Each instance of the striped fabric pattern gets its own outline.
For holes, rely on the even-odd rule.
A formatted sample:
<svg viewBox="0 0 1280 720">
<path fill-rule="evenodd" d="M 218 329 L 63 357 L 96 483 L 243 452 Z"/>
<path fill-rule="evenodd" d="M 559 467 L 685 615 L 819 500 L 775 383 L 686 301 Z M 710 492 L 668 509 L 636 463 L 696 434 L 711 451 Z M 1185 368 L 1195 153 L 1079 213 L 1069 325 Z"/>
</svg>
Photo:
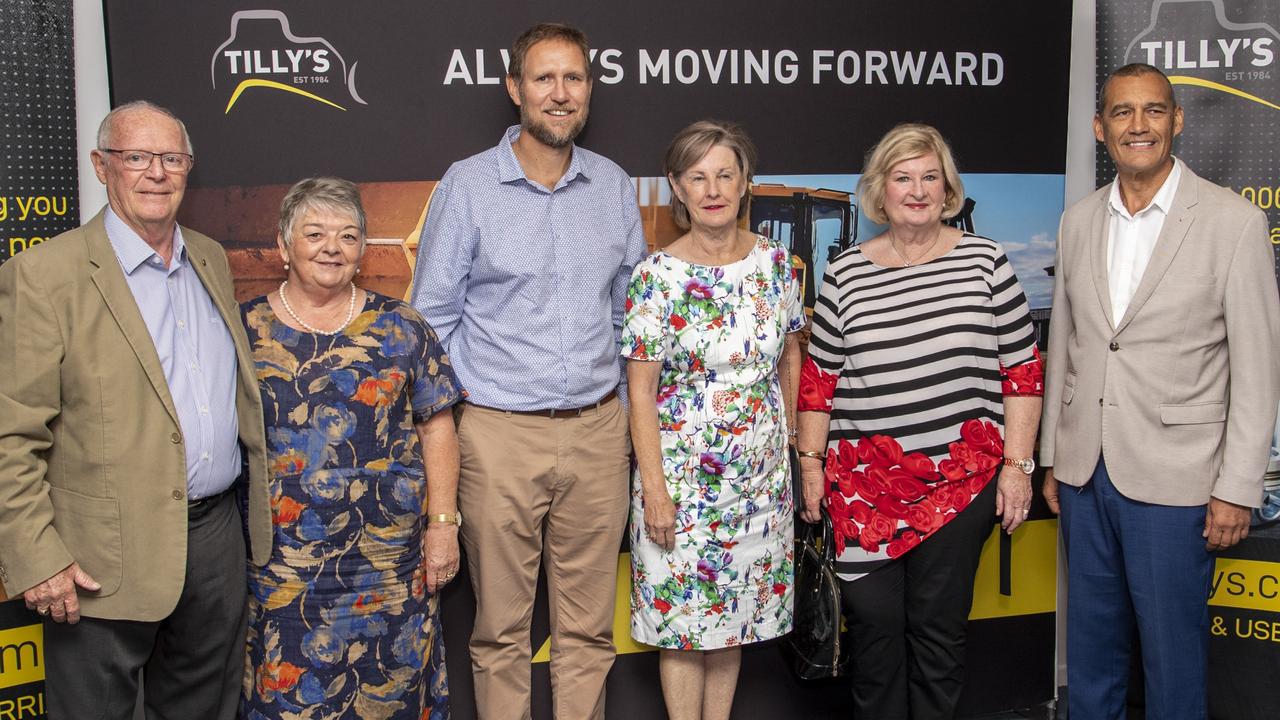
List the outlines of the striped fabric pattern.
<svg viewBox="0 0 1280 720">
<path fill-rule="evenodd" d="M 1025 297 L 1002 247 L 987 238 L 966 234 L 952 251 L 928 263 L 910 267 L 880 267 L 869 261 L 857 245 L 839 256 L 828 269 L 814 313 L 810 358 L 824 375 L 838 375 L 832 400 L 828 448 L 834 450 L 842 439 L 853 443 L 876 434 L 896 439 L 905 453 L 921 452 L 936 463 L 949 457 L 949 445 L 959 440 L 961 424 L 972 419 L 993 422 L 1003 434 L 1002 369 L 1036 361 L 1034 331 Z M 843 569 L 858 569 L 841 576 L 853 580 L 888 559 L 884 552 L 868 553 L 856 543 L 849 543 L 839 559 Z"/>
</svg>

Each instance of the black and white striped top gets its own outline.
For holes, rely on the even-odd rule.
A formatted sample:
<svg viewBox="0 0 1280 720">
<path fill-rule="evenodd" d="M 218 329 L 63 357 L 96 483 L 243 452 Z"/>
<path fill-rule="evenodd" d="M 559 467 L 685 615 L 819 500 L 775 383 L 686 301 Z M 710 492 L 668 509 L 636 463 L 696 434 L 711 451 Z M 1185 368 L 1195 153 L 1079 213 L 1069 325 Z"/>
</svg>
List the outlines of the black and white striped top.
<svg viewBox="0 0 1280 720">
<path fill-rule="evenodd" d="M 857 245 L 837 257 L 828 268 L 814 312 L 810 356 L 831 394 L 829 448 L 834 451 L 842 438 L 852 443 L 876 435 L 890 436 L 901 445 L 903 455 L 919 451 L 937 463 L 950 457 L 949 445 L 960 440 L 960 425 L 974 419 L 995 423 L 1003 437 L 1004 369 L 1036 361 L 1034 330 L 1025 296 L 1000 245 L 987 238 L 966 234 L 952 251 L 929 262 L 909 267 L 883 267 L 871 262 Z M 861 575 L 886 558 L 884 547 L 869 553 L 855 541 L 849 543 L 839 560 L 858 563 Z M 899 532 L 911 529 L 905 521 L 896 523 Z M 857 494 L 843 498 L 851 502 L 860 498 Z"/>
</svg>

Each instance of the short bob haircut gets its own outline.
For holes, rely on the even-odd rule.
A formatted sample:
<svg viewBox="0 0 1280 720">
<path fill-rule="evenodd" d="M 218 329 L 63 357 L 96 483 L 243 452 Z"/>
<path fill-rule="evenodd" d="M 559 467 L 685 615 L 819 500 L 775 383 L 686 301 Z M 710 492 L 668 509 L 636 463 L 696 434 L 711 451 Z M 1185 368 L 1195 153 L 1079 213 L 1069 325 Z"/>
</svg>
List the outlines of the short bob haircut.
<svg viewBox="0 0 1280 720">
<path fill-rule="evenodd" d="M 863 214 L 877 224 L 886 224 L 888 219 L 883 207 L 886 177 L 892 168 L 901 162 L 932 154 L 938 158 L 945 181 L 945 195 L 941 217 L 944 221 L 956 216 L 962 210 L 965 194 L 951 150 L 947 142 L 935 128 L 926 124 L 902 123 L 890 130 L 868 154 L 863 173 L 857 185 L 857 192 Z"/>
<path fill-rule="evenodd" d="M 301 180 L 291 187 L 281 203 L 279 222 L 279 233 L 286 247 L 291 247 L 293 240 L 292 234 L 297 222 L 301 220 L 307 210 L 322 209 L 337 213 L 348 213 L 354 218 L 359 234 L 360 246 L 363 251 L 367 232 L 366 218 L 358 187 L 350 181 L 333 177 L 316 177 Z"/>
<path fill-rule="evenodd" d="M 550 40 L 559 40 L 575 45 L 581 50 L 584 62 L 588 67 L 588 81 L 590 77 L 590 55 L 587 35 L 583 31 L 568 25 L 557 23 L 540 23 L 525 31 L 514 41 L 511 51 L 508 74 L 517 81 L 522 78 L 523 66 L 528 52 L 532 46 L 540 42 Z"/>
<path fill-rule="evenodd" d="M 114 139 L 117 129 L 116 125 L 123 116 L 141 111 L 148 111 L 167 117 L 175 122 L 179 128 L 184 144 L 186 153 L 194 156 L 193 147 L 185 124 L 170 110 L 146 100 L 135 100 L 116 107 L 109 112 L 100 123 L 97 134 L 97 150 L 104 151 L 109 148 L 122 149 L 137 149 L 135 148 L 116 148 Z"/>
<path fill-rule="evenodd" d="M 686 127 L 676 134 L 666 152 L 664 160 L 664 172 L 672 186 L 678 177 L 700 160 L 716 145 L 724 146 L 734 153 L 747 190 L 740 202 L 737 215 L 739 219 L 746 215 L 750 198 L 750 184 L 753 177 L 757 159 L 755 147 L 745 131 L 737 124 L 715 120 L 700 120 Z M 690 229 L 690 217 L 688 209 L 672 191 L 671 210 L 674 221 L 681 229 Z"/>
</svg>

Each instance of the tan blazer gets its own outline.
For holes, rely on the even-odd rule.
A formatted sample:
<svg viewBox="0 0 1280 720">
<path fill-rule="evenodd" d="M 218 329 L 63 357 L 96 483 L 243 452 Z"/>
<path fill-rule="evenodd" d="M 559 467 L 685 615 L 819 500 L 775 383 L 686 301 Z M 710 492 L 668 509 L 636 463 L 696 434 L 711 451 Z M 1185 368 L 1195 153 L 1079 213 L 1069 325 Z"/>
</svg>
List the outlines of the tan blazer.
<svg viewBox="0 0 1280 720">
<path fill-rule="evenodd" d="M 0 581 L 12 597 L 56 574 L 74 560 L 103 587 L 96 594 L 80 591 L 82 614 L 91 617 L 155 622 L 171 613 L 183 588 L 187 550 L 186 466 L 179 423 L 156 351 L 105 230 L 102 212 L 87 224 L 21 253 L 0 266 Z M 260 565 L 269 557 L 271 536 L 262 409 L 250 347 L 234 298 L 228 264 L 219 243 L 183 227 L 189 260 L 231 332 L 238 356 L 237 414 L 249 468 L 249 525 L 253 560 Z"/>
<path fill-rule="evenodd" d="M 1054 468 L 1057 480 L 1078 487 L 1088 482 L 1101 453 L 1115 487 L 1132 500 L 1175 506 L 1205 505 L 1210 496 L 1244 506 L 1258 506 L 1280 394 L 1280 304 L 1265 214 L 1240 197 L 1195 175 L 1183 164 L 1180 184 L 1147 268 L 1124 316 L 1113 323 L 1107 276 L 1108 201 L 1111 185 L 1105 186 L 1064 212 L 1059 231 L 1041 442 L 1041 463 Z"/>
</svg>

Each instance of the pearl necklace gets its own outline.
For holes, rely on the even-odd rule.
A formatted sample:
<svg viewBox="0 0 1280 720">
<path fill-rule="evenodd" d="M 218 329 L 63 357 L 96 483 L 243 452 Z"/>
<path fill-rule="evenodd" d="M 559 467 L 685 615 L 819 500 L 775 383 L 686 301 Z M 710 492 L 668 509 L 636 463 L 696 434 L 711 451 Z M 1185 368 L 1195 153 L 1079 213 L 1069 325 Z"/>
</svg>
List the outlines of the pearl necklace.
<svg viewBox="0 0 1280 720">
<path fill-rule="evenodd" d="M 285 291 L 289 280 L 283 280 L 279 288 L 279 295 L 282 305 L 289 316 L 299 325 L 310 333 L 328 336 L 336 335 L 346 328 L 354 318 L 357 292 L 355 284 L 350 282 L 350 294 L 348 310 L 346 318 L 338 327 L 331 331 L 320 330 L 304 322 L 293 310 L 287 298 Z"/>
<path fill-rule="evenodd" d="M 934 238 L 920 255 L 913 261 L 908 259 L 896 246 L 896 238 L 891 227 L 889 231 L 891 248 L 898 257 L 902 260 L 904 268 L 912 267 L 913 263 L 918 263 L 926 257 L 937 244 L 941 237 L 942 231 L 942 227 L 940 224 L 938 231 Z"/>
</svg>

